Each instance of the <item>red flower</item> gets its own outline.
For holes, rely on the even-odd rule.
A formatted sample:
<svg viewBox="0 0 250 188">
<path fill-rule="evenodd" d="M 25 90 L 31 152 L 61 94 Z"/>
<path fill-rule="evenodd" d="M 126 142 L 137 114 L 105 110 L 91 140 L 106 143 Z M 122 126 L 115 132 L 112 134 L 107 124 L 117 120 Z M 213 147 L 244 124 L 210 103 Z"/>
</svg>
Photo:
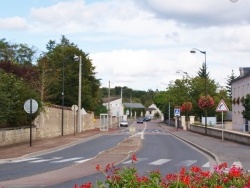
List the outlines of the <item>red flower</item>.
<svg viewBox="0 0 250 188">
<path fill-rule="evenodd" d="M 96 170 L 99 171 L 100 171 L 100 167 L 99 163 L 96 167 Z"/>
<path fill-rule="evenodd" d="M 184 102 L 181 107 L 181 112 L 187 112 L 191 111 L 192 107 L 192 103 L 190 102 Z"/>
<path fill-rule="evenodd" d="M 208 95 L 206 96 L 201 96 L 199 100 L 198 101 L 199 108 L 201 108 L 203 110 L 210 108 L 214 106 L 214 99 Z"/>
<path fill-rule="evenodd" d="M 137 161 L 136 155 L 134 153 L 132 156 L 132 161 Z"/>
</svg>

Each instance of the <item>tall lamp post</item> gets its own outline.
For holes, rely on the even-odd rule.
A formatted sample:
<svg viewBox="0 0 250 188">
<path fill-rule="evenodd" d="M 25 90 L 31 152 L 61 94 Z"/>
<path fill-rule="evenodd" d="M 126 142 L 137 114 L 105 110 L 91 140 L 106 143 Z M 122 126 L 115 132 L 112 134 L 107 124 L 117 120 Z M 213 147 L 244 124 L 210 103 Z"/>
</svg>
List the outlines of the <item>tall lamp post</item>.
<svg viewBox="0 0 250 188">
<path fill-rule="evenodd" d="M 79 83 L 78 98 L 78 132 L 81 132 L 81 88 L 82 72 L 82 56 L 76 56 L 75 54 L 74 59 L 75 61 L 79 61 Z"/>
<path fill-rule="evenodd" d="M 65 75 L 64 68 L 65 70 L 65 60 L 63 60 L 63 71 L 62 78 L 63 76 L 62 85 L 62 111 L 61 126 L 61 132 L 62 130 L 61 134 L 63 137 L 64 133 L 64 89 Z"/>
<path fill-rule="evenodd" d="M 194 48 L 189 52 L 192 53 L 196 53 L 196 51 L 198 51 L 203 54 L 204 54 L 205 58 L 204 67 L 205 65 L 205 96 L 207 96 L 207 73 L 206 58 L 206 51 L 202 51 L 198 49 Z M 205 109 L 205 135 L 207 135 L 207 109 Z"/>
</svg>

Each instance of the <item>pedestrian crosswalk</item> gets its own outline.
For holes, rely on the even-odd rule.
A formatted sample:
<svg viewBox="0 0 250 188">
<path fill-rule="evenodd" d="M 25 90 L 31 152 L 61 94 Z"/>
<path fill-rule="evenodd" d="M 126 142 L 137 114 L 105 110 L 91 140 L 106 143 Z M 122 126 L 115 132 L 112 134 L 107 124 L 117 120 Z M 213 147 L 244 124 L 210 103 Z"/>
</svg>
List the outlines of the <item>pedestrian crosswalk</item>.
<svg viewBox="0 0 250 188">
<path fill-rule="evenodd" d="M 152 161 L 150 159 L 146 158 L 137 158 L 137 161 L 134 163 L 138 163 L 143 161 L 147 161 L 148 165 L 160 166 L 161 165 L 167 164 L 167 163 L 172 161 L 174 159 L 159 159 Z M 182 167 L 188 167 L 198 162 L 196 161 L 198 160 L 182 160 L 184 161 L 180 161 L 175 164 L 175 166 Z M 203 166 L 202 164 L 202 168 L 210 168 L 210 166 L 209 162 L 206 162 L 206 164 L 205 162 Z M 133 162 L 130 160 L 126 160 L 128 161 L 125 161 L 121 164 L 130 164 Z"/>
<path fill-rule="evenodd" d="M 58 164 L 63 163 L 67 163 L 78 164 L 86 162 L 92 159 L 93 158 L 75 157 L 68 158 L 58 157 L 45 158 L 41 157 L 32 157 L 28 158 L 25 158 L 8 161 L 4 162 L 7 163 L 14 163 L 12 164 L 21 163 L 36 164 L 43 163 Z M 164 165 L 168 163 L 173 161 L 173 159 L 165 159 L 159 158 L 161 159 L 152 160 L 148 158 L 137 158 L 137 162 L 136 160 L 135 163 L 146 162 L 147 165 L 154 166 L 159 166 Z M 205 169 L 209 169 L 211 167 L 210 162 L 206 162 L 202 165 L 198 165 L 198 161 L 196 160 L 182 160 L 184 161 L 179 161 L 174 164 L 174 166 L 179 167 L 188 167 L 194 165 L 200 166 L 201 167 Z M 231 167 L 235 166 L 233 167 L 243 168 L 243 166 L 240 161 L 236 161 L 231 164 Z M 127 160 L 122 163 L 122 164 L 127 165 L 132 164 L 132 162 L 131 160 Z"/>
<path fill-rule="evenodd" d="M 147 129 L 145 130 L 141 129 L 137 129 L 136 128 L 135 133 L 142 133 L 140 132 L 149 133 L 157 133 L 155 134 L 160 133 L 158 134 L 163 133 L 168 133 L 164 130 L 158 129 Z M 131 132 L 127 129 L 120 132 L 124 133 L 129 133 Z"/>
<path fill-rule="evenodd" d="M 83 163 L 93 158 L 76 157 L 69 158 L 57 157 L 48 158 L 36 157 L 32 157 L 30 158 L 26 158 L 14 160 L 12 160 L 5 163 L 19 163 L 24 162 L 32 164 L 43 163 L 49 163 L 53 164 L 52 163 L 56 164 L 63 163 L 67 163 L 72 162 L 70 163 L 75 163 L 80 164 L 78 163 Z"/>
<path fill-rule="evenodd" d="M 148 165 L 160 166 L 161 165 L 167 164 L 167 163 L 172 161 L 174 159 L 159 159 L 152 161 L 148 158 L 137 158 L 137 162 L 136 160 L 135 163 L 139 163 L 144 161 L 148 161 Z M 180 167 L 190 167 L 191 165 L 195 165 L 197 162 L 197 160 L 182 160 L 184 161 L 180 161 L 173 166 Z M 225 169 L 228 170 L 233 167 L 239 168 L 243 169 L 243 166 L 241 162 L 239 161 L 234 161 L 231 166 L 229 166 L 230 168 Z M 209 169 L 211 166 L 209 161 L 207 162 L 200 166 L 201 165 L 196 165 L 202 167 L 204 169 Z M 126 161 L 125 161 L 121 164 L 127 165 L 132 163 L 132 160 L 128 160 Z M 214 169 L 214 166 L 213 167 Z M 249 171 L 250 173 L 250 170 Z"/>
</svg>

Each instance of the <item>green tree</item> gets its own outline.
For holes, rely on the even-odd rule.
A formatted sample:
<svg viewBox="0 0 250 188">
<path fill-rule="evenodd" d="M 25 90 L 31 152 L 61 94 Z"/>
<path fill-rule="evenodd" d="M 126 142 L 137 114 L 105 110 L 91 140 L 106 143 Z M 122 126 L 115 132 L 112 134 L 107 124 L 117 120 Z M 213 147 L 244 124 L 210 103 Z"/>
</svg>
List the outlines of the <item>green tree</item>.
<svg viewBox="0 0 250 188">
<path fill-rule="evenodd" d="M 23 106 L 26 100 L 31 99 L 29 98 L 35 99 L 40 105 L 40 101 L 38 95 L 35 90 L 31 87 L 22 79 L 21 79 L 13 74 L 4 72 L 1 68 L 0 71 L 0 95 L 1 99 L 0 104 L 0 123 L 1 127 L 6 127 L 23 126 L 28 125 L 29 118 L 28 114 L 24 111 Z M 39 113 L 37 112 L 35 116 L 34 117 Z"/>
<path fill-rule="evenodd" d="M 0 42 L 0 60 L 9 61 L 10 61 L 13 63 L 28 65 L 32 64 L 33 59 L 36 52 L 36 51 L 35 47 L 30 47 L 26 44 L 11 44 L 11 43 L 6 41 L 6 39 L 1 39 Z"/>
<path fill-rule="evenodd" d="M 227 93 L 231 100 L 232 96 L 232 90 L 231 86 L 232 82 L 236 77 L 234 74 L 234 73 L 233 69 L 231 75 L 227 77 L 227 84 L 226 89 Z"/>
<path fill-rule="evenodd" d="M 89 59 L 88 55 L 78 48 L 75 44 L 71 42 L 63 35 L 59 43 L 50 40 L 48 44 L 47 43 L 47 48 L 49 51 L 42 55 L 38 61 L 38 65 L 40 73 L 43 73 L 52 69 L 55 74 L 50 76 L 49 71 L 47 76 L 51 78 L 54 76 L 53 81 L 49 83 L 46 93 L 48 102 L 59 105 L 63 104 L 62 103 L 62 97 L 63 77 L 64 79 L 64 105 L 69 107 L 74 104 L 78 104 L 78 98 L 79 76 L 79 62 L 74 61 L 74 55 L 82 56 L 82 87 L 81 85 L 82 104 L 81 104 L 84 109 L 90 111 L 99 111 L 102 104 L 100 96 L 100 80 L 95 77 L 96 72 L 91 60 Z M 47 58 L 45 65 L 43 60 Z"/>
<path fill-rule="evenodd" d="M 250 121 L 250 94 L 247 94 L 243 101 L 242 105 L 243 105 L 245 109 L 242 111 L 243 118 L 248 119 L 246 120 Z"/>
</svg>

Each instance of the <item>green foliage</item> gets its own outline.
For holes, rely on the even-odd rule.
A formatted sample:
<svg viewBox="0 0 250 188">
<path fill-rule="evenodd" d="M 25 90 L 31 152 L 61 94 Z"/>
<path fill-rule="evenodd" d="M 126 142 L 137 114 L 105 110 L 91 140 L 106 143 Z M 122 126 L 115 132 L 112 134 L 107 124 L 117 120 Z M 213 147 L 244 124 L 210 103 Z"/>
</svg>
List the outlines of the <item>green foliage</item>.
<svg viewBox="0 0 250 188">
<path fill-rule="evenodd" d="M 62 101 L 62 97 L 63 77 L 64 79 L 64 105 L 69 107 L 74 104 L 78 104 L 79 75 L 79 61 L 74 61 L 74 55 L 81 56 L 82 58 L 82 69 L 81 94 L 82 96 L 81 105 L 85 110 L 89 111 L 93 111 L 98 114 L 102 110 L 99 90 L 100 84 L 100 80 L 95 78 L 95 68 L 92 63 L 87 54 L 80 50 L 75 44 L 70 42 L 65 36 L 62 36 L 60 43 L 55 42 L 50 40 L 47 46 L 48 52 L 42 55 L 38 61 L 38 65 L 40 74 L 45 74 L 40 77 L 40 83 L 43 79 L 43 81 L 40 85 L 44 84 L 43 87 L 43 100 L 54 104 L 61 105 Z M 51 70 L 53 74 L 50 73 Z"/>
<path fill-rule="evenodd" d="M 232 90 L 231 86 L 232 82 L 236 77 L 234 74 L 233 69 L 232 72 L 230 76 L 227 76 L 227 83 L 226 90 L 229 97 L 232 98 Z"/>
<path fill-rule="evenodd" d="M 12 74 L 7 73 L 0 69 L 0 95 L 1 99 L 0 104 L 0 126 L 3 127 L 9 127 L 29 125 L 28 122 L 30 118 L 23 108 L 25 101 L 31 98 L 36 100 L 39 104 L 39 98 L 36 92 L 25 82 L 21 79 Z"/>
<path fill-rule="evenodd" d="M 155 118 L 158 119 L 160 118 L 160 116 L 159 112 L 156 112 L 154 115 Z"/>
<path fill-rule="evenodd" d="M 11 43 L 6 41 L 6 39 L 1 39 L 0 42 L 0 60 L 4 60 L 7 61 L 9 60 L 14 63 L 26 65 L 31 65 L 31 63 L 33 59 L 33 57 L 36 51 L 33 46 L 31 48 L 26 44 L 11 44 Z"/>
<path fill-rule="evenodd" d="M 110 96 L 121 96 L 121 93 L 122 91 L 123 103 L 129 103 L 131 102 L 136 103 L 140 103 L 146 107 L 146 108 L 152 104 L 153 103 L 153 99 L 156 93 L 157 92 L 151 91 L 153 90 L 144 91 L 138 90 L 134 90 L 125 86 L 123 87 L 117 86 L 115 87 L 110 89 L 106 87 L 101 88 L 101 96 L 102 98 L 106 98 L 108 97 L 109 89 L 110 91 Z"/>
<path fill-rule="evenodd" d="M 250 121 L 250 94 L 247 94 L 243 101 L 243 105 L 245 109 L 242 111 L 242 113 L 243 117 L 249 121 Z"/>
</svg>

